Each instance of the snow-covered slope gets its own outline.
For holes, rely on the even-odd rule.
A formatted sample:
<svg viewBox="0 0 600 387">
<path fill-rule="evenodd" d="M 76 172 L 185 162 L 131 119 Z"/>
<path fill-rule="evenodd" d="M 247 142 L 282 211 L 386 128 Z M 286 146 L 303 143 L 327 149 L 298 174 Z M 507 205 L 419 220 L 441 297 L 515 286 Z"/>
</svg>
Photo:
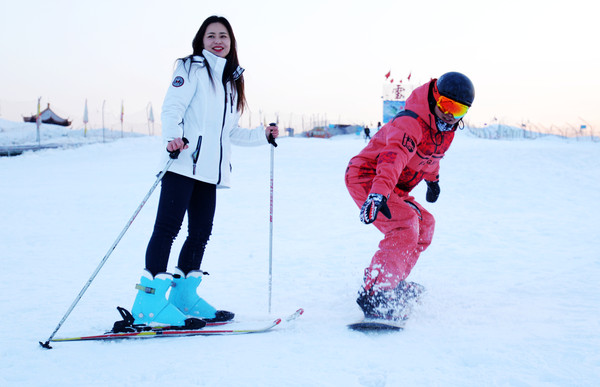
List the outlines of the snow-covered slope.
<svg viewBox="0 0 600 387">
<path fill-rule="evenodd" d="M 592 386 L 600 381 L 600 308 L 599 175 L 598 144 L 554 141 L 490 141 L 471 138 L 460 132 L 441 166 L 441 198 L 434 204 L 425 203 L 423 186 L 413 193 L 437 218 L 433 244 L 423 255 L 409 279 L 426 285 L 428 293 L 402 333 L 366 336 L 345 327 L 362 315 L 354 302 L 364 269 L 376 249 L 381 234 L 373 227 L 359 223 L 358 210 L 345 190 L 343 176 L 348 160 L 366 144 L 355 135 L 321 139 L 281 138 L 275 153 L 275 194 L 272 317 L 303 307 L 307 311 L 298 321 L 267 334 L 227 337 L 201 337 L 147 341 L 55 343 L 53 351 L 42 350 L 37 343 L 50 335 L 154 181 L 163 144 L 159 138 L 134 138 L 64 150 L 48 150 L 0 159 L 0 303 L 4 313 L 0 341 L 0 386 L 130 386 L 149 385 L 264 386 Z M 216 222 L 202 268 L 211 274 L 202 282 L 202 295 L 217 307 L 234 311 L 240 320 L 258 320 L 268 315 L 269 147 L 233 148 L 233 189 L 218 191 Z M 131 307 L 154 220 L 158 196 L 156 191 L 57 336 L 92 334 L 111 327 L 118 316 L 115 306 Z M 182 240 L 176 239 L 170 264 L 173 268 Z"/>
</svg>

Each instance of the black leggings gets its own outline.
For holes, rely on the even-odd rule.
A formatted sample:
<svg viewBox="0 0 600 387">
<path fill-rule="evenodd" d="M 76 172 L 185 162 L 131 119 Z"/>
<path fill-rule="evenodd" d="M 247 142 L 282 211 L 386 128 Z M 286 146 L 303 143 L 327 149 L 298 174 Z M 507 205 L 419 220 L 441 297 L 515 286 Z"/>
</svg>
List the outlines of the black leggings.
<svg viewBox="0 0 600 387">
<path fill-rule="evenodd" d="M 216 185 L 203 182 L 167 171 L 162 180 L 162 185 L 156 220 L 153 232 L 146 251 L 146 268 L 154 276 L 159 273 L 166 272 L 170 253 L 173 242 L 179 232 L 186 212 L 188 216 L 188 235 L 179 256 L 178 267 L 186 274 L 193 270 L 198 270 L 201 264 L 205 248 L 212 230 L 216 201 Z"/>
</svg>

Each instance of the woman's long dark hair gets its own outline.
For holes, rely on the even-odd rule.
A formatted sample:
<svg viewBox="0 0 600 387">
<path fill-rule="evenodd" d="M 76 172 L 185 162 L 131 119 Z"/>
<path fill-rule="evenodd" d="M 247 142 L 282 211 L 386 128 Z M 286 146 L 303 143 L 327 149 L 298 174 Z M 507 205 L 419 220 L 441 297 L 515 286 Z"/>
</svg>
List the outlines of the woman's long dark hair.
<svg viewBox="0 0 600 387">
<path fill-rule="evenodd" d="M 202 24 L 192 42 L 193 51 L 192 55 L 199 56 L 203 56 L 202 52 L 204 48 L 203 42 L 204 36 L 209 25 L 215 23 L 219 23 L 226 27 L 231 41 L 230 50 L 228 54 L 225 58 L 227 61 L 224 70 L 222 82 L 225 84 L 230 80 L 237 97 L 237 110 L 241 113 L 243 113 L 246 103 L 244 88 L 244 79 L 242 74 L 237 80 L 233 80 L 233 75 L 239 66 L 239 62 L 237 54 L 236 40 L 231 25 L 226 18 L 219 16 L 209 16 Z M 212 81 L 212 77 L 210 67 L 207 64 L 208 74 Z"/>
</svg>

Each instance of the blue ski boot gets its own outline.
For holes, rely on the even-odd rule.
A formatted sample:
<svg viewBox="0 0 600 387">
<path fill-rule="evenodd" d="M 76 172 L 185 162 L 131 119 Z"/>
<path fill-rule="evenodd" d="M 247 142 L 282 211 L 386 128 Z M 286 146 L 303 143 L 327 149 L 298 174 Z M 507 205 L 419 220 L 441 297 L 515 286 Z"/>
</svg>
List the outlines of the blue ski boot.
<svg viewBox="0 0 600 387">
<path fill-rule="evenodd" d="M 153 277 L 151 273 L 144 269 L 144 271 L 139 284 L 135 285 L 138 292 L 132 308 L 132 314 L 135 319 L 135 324 L 144 324 L 152 326 L 168 325 L 173 326 L 186 326 L 186 321 L 187 317 L 176 307 L 169 302 L 166 297 L 167 290 L 171 287 L 173 277 L 168 273 L 160 273 Z"/>
<path fill-rule="evenodd" d="M 173 287 L 169 296 L 169 302 L 178 308 L 182 313 L 188 317 L 199 318 L 208 322 L 222 322 L 232 320 L 234 316 L 232 312 L 217 310 L 197 294 L 197 289 L 202 280 L 203 272 L 199 270 L 193 270 L 186 275 L 177 267 L 173 276 Z"/>
</svg>

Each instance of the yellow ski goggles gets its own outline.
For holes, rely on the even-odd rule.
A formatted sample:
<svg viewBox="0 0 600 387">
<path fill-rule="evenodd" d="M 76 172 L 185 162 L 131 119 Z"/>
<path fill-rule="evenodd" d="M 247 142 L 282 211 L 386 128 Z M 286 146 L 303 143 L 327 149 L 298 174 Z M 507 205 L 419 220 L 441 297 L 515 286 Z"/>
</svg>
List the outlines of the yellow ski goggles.
<svg viewBox="0 0 600 387">
<path fill-rule="evenodd" d="M 433 95 L 436 101 L 437 107 L 445 114 L 451 114 L 455 119 L 459 119 L 466 115 L 469 108 L 470 107 L 466 105 L 453 100 L 440 94 L 438 90 L 436 85 L 433 89 Z"/>
<path fill-rule="evenodd" d="M 467 111 L 468 111 L 469 107 L 444 96 L 440 96 L 436 101 L 437 107 L 445 114 L 451 114 L 455 119 L 459 119 L 466 115 Z"/>
</svg>

